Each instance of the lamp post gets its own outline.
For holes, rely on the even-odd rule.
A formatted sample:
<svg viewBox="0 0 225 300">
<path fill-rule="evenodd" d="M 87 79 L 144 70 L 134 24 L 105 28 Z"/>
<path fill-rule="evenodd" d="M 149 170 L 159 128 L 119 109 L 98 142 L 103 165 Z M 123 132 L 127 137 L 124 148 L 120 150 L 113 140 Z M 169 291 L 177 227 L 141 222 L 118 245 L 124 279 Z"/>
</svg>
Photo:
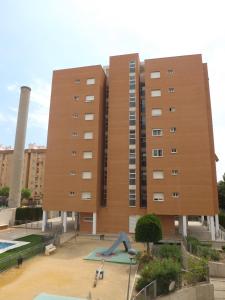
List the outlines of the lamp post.
<svg viewBox="0 0 225 300">
<path fill-rule="evenodd" d="M 132 261 L 136 255 L 137 253 L 135 249 L 129 249 L 128 252 L 130 261 L 129 272 L 128 284 L 127 293 L 127 300 L 129 300 L 129 295 L 130 285 L 131 269 Z"/>
</svg>

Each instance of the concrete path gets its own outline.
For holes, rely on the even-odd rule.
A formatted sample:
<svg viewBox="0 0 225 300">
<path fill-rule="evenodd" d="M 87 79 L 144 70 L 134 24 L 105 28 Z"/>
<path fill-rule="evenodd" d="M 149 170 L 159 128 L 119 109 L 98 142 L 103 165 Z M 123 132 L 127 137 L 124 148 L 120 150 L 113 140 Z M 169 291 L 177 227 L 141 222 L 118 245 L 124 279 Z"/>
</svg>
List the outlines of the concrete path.
<svg viewBox="0 0 225 300">
<path fill-rule="evenodd" d="M 193 221 L 189 221 L 188 224 L 188 234 L 197 238 L 200 240 L 211 240 L 211 234 L 207 227 L 202 225 L 201 222 Z"/>
<path fill-rule="evenodd" d="M 214 285 L 214 300 L 225 300 L 225 278 L 210 278 L 210 282 Z"/>
</svg>

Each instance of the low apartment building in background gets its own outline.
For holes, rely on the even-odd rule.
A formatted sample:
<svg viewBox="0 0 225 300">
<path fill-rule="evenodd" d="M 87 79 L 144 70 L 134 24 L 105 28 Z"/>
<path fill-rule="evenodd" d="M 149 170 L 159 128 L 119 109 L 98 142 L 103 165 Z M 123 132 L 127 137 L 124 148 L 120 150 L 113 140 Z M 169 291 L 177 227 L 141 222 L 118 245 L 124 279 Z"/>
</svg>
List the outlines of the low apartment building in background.
<svg viewBox="0 0 225 300">
<path fill-rule="evenodd" d="M 133 233 L 139 216 L 151 213 L 158 215 L 162 224 L 164 236 L 173 236 L 175 232 L 175 219 L 179 219 L 179 230 L 185 237 L 187 233 L 187 221 L 189 216 L 207 216 L 213 240 L 218 230 L 218 204 L 216 184 L 215 156 L 207 68 L 207 64 L 202 62 L 202 55 L 192 55 L 154 59 L 150 59 L 140 62 L 138 53 L 110 57 L 109 66 L 104 68 L 100 65 L 67 69 L 54 71 L 53 75 L 46 162 L 43 207 L 43 231 L 46 225 L 48 212 L 61 210 L 64 230 L 66 231 L 66 220 L 68 211 L 74 213 L 77 217 L 80 230 L 91 233 L 117 233 L 121 231 Z"/>
<path fill-rule="evenodd" d="M 32 193 L 31 197 L 32 197 L 36 204 L 42 204 L 43 195 L 44 173 L 45 164 L 46 148 L 43 146 L 38 146 L 35 144 L 29 144 L 29 148 L 25 150 L 22 180 L 22 188 L 26 188 L 30 189 Z M 0 146 L 0 188 L 6 186 L 10 186 L 10 180 L 12 165 L 13 149 L 9 147 Z"/>
</svg>

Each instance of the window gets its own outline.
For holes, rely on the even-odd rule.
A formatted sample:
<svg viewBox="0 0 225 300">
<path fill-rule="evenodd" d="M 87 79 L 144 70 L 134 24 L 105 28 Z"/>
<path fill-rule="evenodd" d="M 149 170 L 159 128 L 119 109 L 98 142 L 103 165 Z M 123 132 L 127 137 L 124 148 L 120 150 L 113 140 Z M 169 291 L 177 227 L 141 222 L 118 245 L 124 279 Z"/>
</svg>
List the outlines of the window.
<svg viewBox="0 0 225 300">
<path fill-rule="evenodd" d="M 80 84 L 80 79 L 76 79 L 75 82 L 75 84 Z"/>
<path fill-rule="evenodd" d="M 75 170 L 71 170 L 70 173 L 71 177 L 72 176 L 76 175 L 76 171 Z"/>
<path fill-rule="evenodd" d="M 75 137 L 79 136 L 78 135 L 78 133 L 76 132 L 72 132 L 72 136 Z"/>
<path fill-rule="evenodd" d="M 129 66 L 129 71 L 130 73 L 134 73 L 135 71 L 135 65 L 136 65 L 135 61 L 130 61 Z"/>
<path fill-rule="evenodd" d="M 134 75 L 130 75 L 129 80 L 129 89 L 131 90 L 135 89 L 135 80 L 136 82 L 135 77 Z"/>
<path fill-rule="evenodd" d="M 179 193 L 177 192 L 173 192 L 172 195 L 173 198 L 178 198 L 179 197 Z"/>
<path fill-rule="evenodd" d="M 82 171 L 82 179 L 92 179 L 92 172 L 88 171 L 84 171 L 83 173 Z"/>
<path fill-rule="evenodd" d="M 159 192 L 161 193 L 158 192 L 156 193 L 154 193 L 153 196 L 153 200 L 156 201 L 164 201 L 164 193 Z"/>
<path fill-rule="evenodd" d="M 73 113 L 72 116 L 74 118 L 78 118 L 78 113 Z"/>
<path fill-rule="evenodd" d="M 69 195 L 70 197 L 74 197 L 75 196 L 75 192 L 71 191 L 70 190 Z"/>
<path fill-rule="evenodd" d="M 163 130 L 161 129 L 152 129 L 152 136 L 162 136 L 163 134 Z"/>
<path fill-rule="evenodd" d="M 84 139 L 93 139 L 93 132 L 85 132 L 84 135 Z"/>
<path fill-rule="evenodd" d="M 136 142 L 135 134 L 136 136 L 135 130 L 129 130 L 129 143 L 130 145 L 134 145 Z"/>
<path fill-rule="evenodd" d="M 163 157 L 163 149 L 152 149 L 152 157 Z"/>
<path fill-rule="evenodd" d="M 170 107 L 169 110 L 171 112 L 175 112 L 176 111 L 175 107 Z"/>
<path fill-rule="evenodd" d="M 171 171 L 171 175 L 173 176 L 177 176 L 179 173 L 180 172 L 176 169 L 175 169 Z"/>
<path fill-rule="evenodd" d="M 130 126 L 134 126 L 136 123 L 136 115 L 135 111 L 130 111 L 129 114 L 129 124 Z"/>
<path fill-rule="evenodd" d="M 91 216 L 89 217 L 83 217 L 82 219 L 84 222 L 88 222 L 92 223 L 93 221 L 93 217 Z"/>
<path fill-rule="evenodd" d="M 162 114 L 162 109 L 155 108 L 153 109 L 152 110 L 152 116 L 156 116 L 154 117 L 158 116 L 161 116 Z"/>
<path fill-rule="evenodd" d="M 72 152 L 72 156 L 76 156 L 76 151 L 73 150 Z"/>
<path fill-rule="evenodd" d="M 84 200 L 89 200 L 93 197 L 92 196 L 91 192 L 82 192 L 81 195 L 81 199 Z"/>
<path fill-rule="evenodd" d="M 161 95 L 161 90 L 152 90 L 151 93 L 151 97 L 160 97 Z"/>
<path fill-rule="evenodd" d="M 168 75 L 173 75 L 174 72 L 173 69 L 168 69 Z"/>
<path fill-rule="evenodd" d="M 93 152 L 91 151 L 84 151 L 83 154 L 83 158 L 86 159 L 92 159 L 93 157 Z"/>
<path fill-rule="evenodd" d="M 93 95 L 88 95 L 87 97 L 86 95 L 85 102 L 93 102 L 95 98 Z"/>
<path fill-rule="evenodd" d="M 92 85 L 95 84 L 95 78 L 90 78 L 86 80 L 86 84 L 88 85 Z"/>
<path fill-rule="evenodd" d="M 170 130 L 171 133 L 175 133 L 176 131 L 176 127 L 171 127 Z"/>
<path fill-rule="evenodd" d="M 136 150 L 134 149 L 129 149 L 129 164 L 131 164 L 131 165 L 136 163 Z"/>
<path fill-rule="evenodd" d="M 159 71 L 155 71 L 150 73 L 150 77 L 151 79 L 155 79 L 160 78 L 160 72 Z"/>
<path fill-rule="evenodd" d="M 172 154 L 176 154 L 177 153 L 177 149 L 176 148 L 172 148 L 171 151 Z"/>
<path fill-rule="evenodd" d="M 90 120 L 94 120 L 94 114 L 90 113 L 86 113 L 85 116 L 85 120 L 90 121 Z"/>
<path fill-rule="evenodd" d="M 79 100 L 79 96 L 74 96 L 74 100 L 77 101 Z"/>
<path fill-rule="evenodd" d="M 136 190 L 134 189 L 130 189 L 129 192 L 129 206 L 134 207 L 136 206 Z"/>
<path fill-rule="evenodd" d="M 175 92 L 175 88 L 169 87 L 168 90 L 169 93 L 174 93 Z"/>
<path fill-rule="evenodd" d="M 134 169 L 129 169 L 129 185 L 135 185 L 136 183 L 136 170 Z"/>
<path fill-rule="evenodd" d="M 164 171 L 160 171 L 156 170 L 158 171 L 153 171 L 153 179 L 164 179 Z"/>
</svg>

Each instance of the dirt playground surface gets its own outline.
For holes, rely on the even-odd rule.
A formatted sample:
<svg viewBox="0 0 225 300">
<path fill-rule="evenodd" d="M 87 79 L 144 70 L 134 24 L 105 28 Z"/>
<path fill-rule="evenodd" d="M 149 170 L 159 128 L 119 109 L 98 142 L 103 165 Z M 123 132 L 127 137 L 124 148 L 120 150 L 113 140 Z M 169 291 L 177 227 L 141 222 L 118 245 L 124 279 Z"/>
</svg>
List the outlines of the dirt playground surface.
<svg viewBox="0 0 225 300">
<path fill-rule="evenodd" d="M 31 300 L 40 293 L 45 293 L 86 298 L 90 292 L 93 300 L 121 300 L 126 299 L 129 269 L 129 265 L 125 265 L 105 262 L 104 267 L 105 275 L 103 280 L 99 280 L 96 288 L 93 287 L 95 272 L 101 262 L 84 260 L 82 259 L 97 247 L 108 247 L 112 245 L 113 241 L 100 241 L 85 237 L 80 237 L 65 243 L 62 247 L 58 248 L 55 253 L 49 256 L 39 255 L 24 262 L 21 268 L 12 268 L 7 271 L 0 274 L 0 300 Z M 131 283 L 133 282 L 134 274 L 136 270 L 136 266 L 132 266 L 132 272 Z M 142 245 L 133 243 L 132 247 L 136 249 L 142 249 Z"/>
</svg>

